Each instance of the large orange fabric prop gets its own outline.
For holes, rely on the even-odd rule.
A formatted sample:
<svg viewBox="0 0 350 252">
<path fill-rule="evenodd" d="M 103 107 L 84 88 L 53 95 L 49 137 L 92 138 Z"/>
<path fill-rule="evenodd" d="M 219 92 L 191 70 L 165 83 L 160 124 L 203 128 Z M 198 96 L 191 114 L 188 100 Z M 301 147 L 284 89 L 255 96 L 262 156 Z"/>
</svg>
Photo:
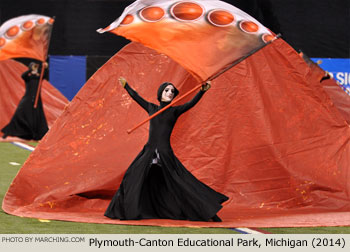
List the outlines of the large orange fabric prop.
<svg viewBox="0 0 350 252">
<path fill-rule="evenodd" d="M 26 15 L 11 19 L 2 24 L 0 28 L 0 60 L 3 60 L 11 58 L 18 58 L 23 57 L 36 59 L 42 61 L 46 61 L 51 31 L 54 20 L 49 17 L 41 15 L 32 14 L 30 15 Z"/>
<path fill-rule="evenodd" d="M 230 197 L 219 214 L 223 223 L 167 220 L 150 220 L 128 221 L 111 220 L 103 216 L 105 209 L 117 189 L 125 171 L 147 140 L 147 125 L 129 136 L 125 130 L 147 115 L 128 95 L 117 82 L 119 76 L 124 76 L 138 93 L 151 102 L 156 102 L 156 90 L 161 82 L 172 81 L 182 93 L 198 84 L 196 80 L 181 67 L 169 58 L 137 43 L 131 43 L 113 57 L 86 83 L 38 146 L 21 169 L 11 185 L 3 201 L 4 212 L 20 216 L 86 222 L 143 225 L 178 226 L 248 227 L 323 226 L 350 225 L 350 128 L 305 62 L 293 49 L 282 40 L 277 40 L 213 81 L 212 87 L 195 107 L 180 118 L 176 125 L 171 139 L 174 151 L 184 165 L 199 179 L 214 189 Z"/>
<path fill-rule="evenodd" d="M 323 87 L 332 100 L 332 101 L 347 122 L 348 123 L 350 124 L 350 97 L 337 83 L 333 78 L 329 78 L 322 81 L 321 83 Z"/>
<path fill-rule="evenodd" d="M 0 130 L 9 123 L 17 107 L 20 100 L 23 96 L 25 92 L 25 86 L 24 81 L 21 76 L 28 68 L 24 65 L 14 60 L 8 59 L 9 60 L 0 61 L 0 116 Z M 45 115 L 49 126 L 50 128 L 63 111 L 65 107 L 69 102 L 55 87 L 51 85 L 48 81 L 44 80 L 41 93 Z M 1 131 L 0 136 L 3 134 Z"/>
<path fill-rule="evenodd" d="M 340 86 L 334 79 L 329 76 L 327 72 L 322 69 L 319 65 L 314 62 L 304 54 L 302 52 L 301 55 L 306 62 L 309 66 L 311 70 L 310 73 L 314 78 L 318 78 L 322 86 L 331 99 L 334 104 L 347 122 L 350 124 L 350 97 Z"/>
<path fill-rule="evenodd" d="M 200 82 L 205 81 L 230 65 L 234 62 L 263 46 L 274 38 L 270 31 L 256 20 L 244 12 L 229 4 L 218 0 L 181 1 L 177 0 L 138 0 L 126 8 L 120 17 L 107 27 L 97 31 L 102 33 L 108 31 L 127 38 L 133 41 L 139 42 L 161 53 L 165 54 L 180 64 Z"/>
</svg>

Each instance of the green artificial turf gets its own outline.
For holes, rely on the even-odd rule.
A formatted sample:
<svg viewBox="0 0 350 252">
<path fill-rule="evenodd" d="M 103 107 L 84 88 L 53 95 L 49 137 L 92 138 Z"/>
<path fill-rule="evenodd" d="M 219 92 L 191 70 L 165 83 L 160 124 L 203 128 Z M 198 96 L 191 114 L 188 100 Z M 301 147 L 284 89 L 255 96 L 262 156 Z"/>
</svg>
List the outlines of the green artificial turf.
<svg viewBox="0 0 350 252">
<path fill-rule="evenodd" d="M 270 233 L 277 234 L 350 234 L 350 227 L 345 227 L 339 226 L 341 227 L 314 227 L 294 228 L 267 228 L 261 229 Z"/>
<path fill-rule="evenodd" d="M 53 221 L 43 222 L 37 219 L 29 218 L 24 218 L 6 214 L 1 208 L 0 213 L 0 234 L 238 234 L 235 230 L 227 228 L 179 228 L 169 227 L 147 226 L 116 225 L 108 224 L 101 224 L 83 223 L 60 221 Z M 5 194 L 12 181 L 23 164 L 30 154 L 30 151 L 21 148 L 9 143 L 0 143 L 0 201 L 2 201 Z M 350 227 L 316 227 L 314 228 L 267 228 L 261 229 L 270 233 L 281 234 L 350 234 Z M 11 165 L 10 162 L 18 163 L 20 165 Z M 38 143 L 28 143 L 35 146 Z"/>
<path fill-rule="evenodd" d="M 57 221 L 41 222 L 40 220 L 31 218 L 24 218 L 6 214 L 1 208 L 0 213 L 0 234 L 58 234 L 62 233 L 71 234 L 77 233 L 82 234 L 230 234 L 238 233 L 233 230 L 224 228 L 181 228 L 149 226 L 114 225 L 108 224 L 98 224 Z M 4 196 L 8 188 L 18 171 L 31 152 L 9 143 L 0 143 L 0 201 L 2 202 Z M 11 162 L 15 162 L 21 165 L 16 166 L 9 164 Z M 31 145 L 35 145 L 35 143 L 28 143 Z"/>
</svg>

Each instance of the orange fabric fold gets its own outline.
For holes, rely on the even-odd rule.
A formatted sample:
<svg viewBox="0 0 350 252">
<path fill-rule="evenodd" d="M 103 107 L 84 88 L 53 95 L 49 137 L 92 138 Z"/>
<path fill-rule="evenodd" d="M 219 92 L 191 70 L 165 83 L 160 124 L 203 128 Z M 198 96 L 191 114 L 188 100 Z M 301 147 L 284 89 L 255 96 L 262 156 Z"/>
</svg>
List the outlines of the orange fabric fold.
<svg viewBox="0 0 350 252">
<path fill-rule="evenodd" d="M 196 80 L 183 68 L 168 57 L 136 43 L 131 43 L 113 57 L 90 78 L 42 140 L 21 169 L 11 185 L 3 201 L 3 210 L 10 214 L 27 217 L 87 222 L 138 225 L 224 227 L 280 227 L 331 226 L 350 225 L 349 171 L 350 163 L 350 127 L 321 85 L 317 76 L 310 73 L 310 68 L 296 52 L 282 40 L 277 40 L 213 81 L 212 87 L 198 104 L 179 119 L 175 127 L 171 140 L 174 152 L 183 164 L 200 180 L 230 198 L 218 214 L 222 219 L 223 223 L 162 220 L 121 221 L 108 219 L 102 215 L 117 189 L 125 171 L 147 140 L 147 124 L 129 136 L 125 131 L 147 115 L 126 93 L 117 82 L 118 78 L 123 75 L 135 90 L 147 100 L 156 102 L 156 91 L 160 83 L 171 80 L 182 94 L 197 84 Z"/>
</svg>

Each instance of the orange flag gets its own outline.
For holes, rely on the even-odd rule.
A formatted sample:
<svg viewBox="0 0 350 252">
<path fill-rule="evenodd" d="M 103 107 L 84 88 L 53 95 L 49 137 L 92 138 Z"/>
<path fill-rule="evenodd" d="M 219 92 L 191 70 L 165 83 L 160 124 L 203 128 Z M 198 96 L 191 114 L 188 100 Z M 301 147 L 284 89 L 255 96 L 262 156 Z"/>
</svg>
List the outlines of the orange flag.
<svg viewBox="0 0 350 252">
<path fill-rule="evenodd" d="M 190 1 L 168 0 L 138 0 L 126 8 L 120 17 L 106 28 L 96 30 L 101 33 L 108 31 L 145 45 L 167 55 L 180 64 L 200 82 L 205 81 L 230 65 L 276 38 L 271 32 L 256 20 L 244 12 L 229 4 L 218 0 L 202 0 Z"/>
<path fill-rule="evenodd" d="M 0 26 L 0 60 L 3 60 L 11 58 L 23 57 L 36 59 L 42 61 L 46 60 L 50 37 L 54 19 L 46 16 L 33 14 L 31 15 L 27 15 L 14 18 L 7 21 Z"/>
</svg>

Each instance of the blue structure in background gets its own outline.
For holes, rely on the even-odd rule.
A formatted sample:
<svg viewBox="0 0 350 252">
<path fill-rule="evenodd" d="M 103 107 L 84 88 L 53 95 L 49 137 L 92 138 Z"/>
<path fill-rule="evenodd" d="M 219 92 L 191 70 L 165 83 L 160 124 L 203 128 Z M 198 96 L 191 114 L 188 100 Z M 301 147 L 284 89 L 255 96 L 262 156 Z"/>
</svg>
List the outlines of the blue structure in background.
<svg viewBox="0 0 350 252">
<path fill-rule="evenodd" d="M 49 60 L 49 65 L 50 69 L 49 74 L 49 80 L 51 84 L 56 87 L 70 102 L 76 94 L 85 83 L 86 81 L 86 56 L 58 56 L 50 55 Z"/>
<path fill-rule="evenodd" d="M 60 56 L 50 55 L 49 67 L 50 67 L 49 75 L 49 79 L 50 83 L 56 87 L 70 102 L 76 94 L 85 83 L 86 81 L 86 74 L 87 56 Z M 319 64 L 322 69 L 329 72 L 342 88 L 350 95 L 350 58 L 344 58 L 340 59 L 336 58 L 311 58 L 314 62 Z"/>
<path fill-rule="evenodd" d="M 312 58 L 312 60 L 316 63 L 318 63 L 321 68 L 326 71 L 329 72 L 342 88 L 348 93 L 350 93 L 350 59 L 348 58 L 341 59 L 335 58 Z"/>
</svg>

